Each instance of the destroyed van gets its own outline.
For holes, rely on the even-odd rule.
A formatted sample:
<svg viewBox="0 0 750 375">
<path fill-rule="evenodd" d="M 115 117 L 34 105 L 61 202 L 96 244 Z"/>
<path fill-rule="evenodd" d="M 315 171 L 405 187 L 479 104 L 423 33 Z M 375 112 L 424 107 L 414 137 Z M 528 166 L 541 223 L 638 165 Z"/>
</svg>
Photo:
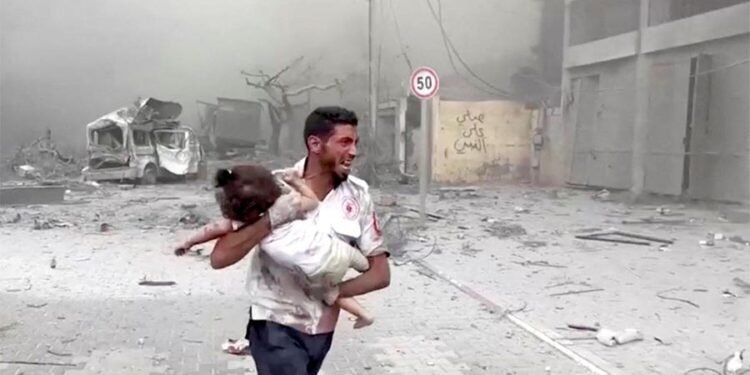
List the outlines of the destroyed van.
<svg viewBox="0 0 750 375">
<path fill-rule="evenodd" d="M 120 109 L 103 116 L 86 126 L 88 159 L 88 166 L 82 171 L 85 179 L 94 181 L 115 180 L 133 180 L 143 184 L 154 184 L 163 177 L 205 178 L 206 168 L 206 157 L 203 147 L 191 128 L 183 126 L 176 119 L 183 109 L 179 103 L 159 101 L 153 98 L 148 98 L 138 102 L 135 106 Z"/>
</svg>

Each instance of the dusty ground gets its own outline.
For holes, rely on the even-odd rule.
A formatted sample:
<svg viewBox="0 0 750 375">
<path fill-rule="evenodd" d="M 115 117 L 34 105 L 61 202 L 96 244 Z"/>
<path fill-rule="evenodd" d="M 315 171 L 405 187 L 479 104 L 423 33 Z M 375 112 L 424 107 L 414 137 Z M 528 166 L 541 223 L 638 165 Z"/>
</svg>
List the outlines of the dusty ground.
<svg viewBox="0 0 750 375">
<path fill-rule="evenodd" d="M 593 201 L 588 193 L 503 187 L 495 190 L 481 189 L 471 196 L 430 196 L 429 209 L 445 218 L 430 222 L 424 231 L 405 230 L 406 240 L 394 261 L 392 287 L 362 299 L 377 316 L 375 326 L 355 332 L 343 317 L 324 373 L 329 374 L 547 374 L 586 374 L 588 370 L 518 326 L 519 321 L 564 345 L 611 374 L 681 374 L 693 367 L 721 368 L 716 362 L 742 347 L 750 348 L 750 291 L 742 282 L 749 282 L 750 247 L 728 240 L 732 236 L 750 237 L 750 224 L 728 222 L 719 212 L 671 205 L 672 219 L 686 219 L 686 225 L 623 225 L 621 221 L 659 215 L 652 206 L 629 208 L 621 204 Z M 170 250 L 176 240 L 217 212 L 210 191 L 200 184 L 123 188 L 113 185 L 68 194 L 65 204 L 0 208 L 0 367 L 1 374 L 252 374 L 251 360 L 220 353 L 221 342 L 243 334 L 247 301 L 244 290 L 245 262 L 223 271 L 210 270 L 204 257 L 175 258 Z M 573 235 L 614 226 L 626 231 L 673 239 L 676 243 L 665 248 L 576 240 Z M 646 340 L 612 348 L 584 339 L 592 334 L 564 328 L 569 323 L 604 326 L 615 329 L 638 328 Z M 383 213 L 402 211 L 404 206 L 417 207 L 414 194 L 376 193 Z M 709 232 L 725 235 L 710 248 L 698 245 Z M 138 286 L 142 279 L 176 282 L 173 287 Z M 391 220 L 409 227 L 410 219 L 400 218 Z M 503 318 L 504 309 L 523 310 Z M 585 294 L 551 294 L 600 289 Z M 24 360 L 33 364 L 2 363 Z"/>
<path fill-rule="evenodd" d="M 420 235 L 424 237 L 421 253 L 411 254 L 472 288 L 482 296 L 503 306 L 528 305 L 527 309 L 514 315 L 536 327 L 548 330 L 573 350 L 589 351 L 627 374 L 681 374 L 694 367 L 721 368 L 717 363 L 736 350 L 750 347 L 750 243 L 750 225 L 741 208 L 732 206 L 692 207 L 676 204 L 629 206 L 625 204 L 593 200 L 591 192 L 546 190 L 505 187 L 499 189 L 481 189 L 467 196 L 431 196 L 428 205 L 431 211 L 447 217 L 430 224 Z M 609 348 L 586 338 L 592 334 L 568 329 L 566 324 L 600 325 L 612 329 L 635 328 L 643 332 L 645 341 Z M 573 236 L 614 228 L 624 231 L 674 240 L 673 245 L 663 247 L 656 243 L 646 246 L 579 240 Z M 634 220 L 650 218 L 685 222 L 669 224 L 628 224 Z M 395 201 L 416 205 L 416 196 L 396 196 Z M 700 246 L 710 233 L 719 234 L 713 246 Z M 586 291 L 580 295 L 564 293 Z"/>
<path fill-rule="evenodd" d="M 254 372 L 251 360 L 222 353 L 219 346 L 228 338 L 243 335 L 248 301 L 244 290 L 245 262 L 223 271 L 211 270 L 204 256 L 173 257 L 170 247 L 204 218 L 217 215 L 210 192 L 199 185 L 171 185 L 121 190 L 118 186 L 103 185 L 99 190 L 70 192 L 64 205 L 0 208 L 0 333 L 0 374 L 240 374 Z M 547 367 L 560 374 L 580 373 L 582 368 L 458 290 L 417 266 L 395 258 L 391 289 L 362 298 L 376 316 L 376 325 L 361 331 L 351 330 L 351 323 L 343 317 L 324 373 L 328 374 L 539 374 Z M 154 281 L 175 281 L 173 286 L 142 286 L 137 283 L 144 278 Z M 55 269 L 49 267 L 54 257 Z"/>
</svg>

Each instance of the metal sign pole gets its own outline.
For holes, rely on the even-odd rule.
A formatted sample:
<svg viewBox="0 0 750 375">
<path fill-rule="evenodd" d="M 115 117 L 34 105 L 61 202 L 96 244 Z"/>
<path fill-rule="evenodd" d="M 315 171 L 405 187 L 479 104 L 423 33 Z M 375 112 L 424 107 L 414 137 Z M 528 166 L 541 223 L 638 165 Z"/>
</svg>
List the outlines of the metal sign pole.
<svg viewBox="0 0 750 375">
<path fill-rule="evenodd" d="M 426 207 L 426 199 L 428 188 L 429 174 L 431 169 L 428 163 L 430 163 L 430 149 L 432 121 L 429 113 L 432 109 L 433 101 L 434 96 L 438 93 L 439 87 L 439 77 L 434 69 L 427 67 L 421 67 L 412 72 L 410 80 L 410 86 L 412 94 L 421 100 L 420 116 L 421 138 L 421 144 L 419 148 L 419 202 L 420 224 L 422 226 L 426 225 L 427 220 Z"/>
<path fill-rule="evenodd" d="M 421 100 L 421 107 L 420 125 L 421 129 L 421 141 L 419 165 L 419 201 L 420 223 L 421 227 L 425 225 L 427 221 L 426 214 L 426 198 L 428 187 L 428 165 L 427 165 L 429 157 L 429 130 L 430 126 L 429 119 L 429 110 L 430 100 Z"/>
</svg>

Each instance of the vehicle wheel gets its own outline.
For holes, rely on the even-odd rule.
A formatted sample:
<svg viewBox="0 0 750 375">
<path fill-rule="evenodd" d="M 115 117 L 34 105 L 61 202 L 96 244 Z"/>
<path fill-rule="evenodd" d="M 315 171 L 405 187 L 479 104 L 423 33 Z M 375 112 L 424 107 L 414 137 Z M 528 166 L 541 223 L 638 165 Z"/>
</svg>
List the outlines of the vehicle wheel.
<svg viewBox="0 0 750 375">
<path fill-rule="evenodd" d="M 157 172 L 156 168 L 152 165 L 148 165 L 145 169 L 143 175 L 140 179 L 140 184 L 143 185 L 152 185 L 156 184 L 157 176 Z"/>
</svg>

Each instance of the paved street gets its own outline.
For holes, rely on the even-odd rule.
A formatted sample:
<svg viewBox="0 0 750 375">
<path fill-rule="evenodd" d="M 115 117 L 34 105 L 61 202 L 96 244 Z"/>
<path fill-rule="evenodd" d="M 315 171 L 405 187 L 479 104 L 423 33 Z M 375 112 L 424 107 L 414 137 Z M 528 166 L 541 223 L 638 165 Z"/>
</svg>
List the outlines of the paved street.
<svg viewBox="0 0 750 375">
<path fill-rule="evenodd" d="M 219 347 L 224 340 L 243 335 L 247 302 L 243 287 L 246 266 L 244 262 L 224 271 L 211 270 L 205 258 L 196 256 L 177 258 L 171 255 L 170 246 L 190 229 L 183 224 L 195 217 L 216 215 L 210 194 L 196 185 L 176 185 L 123 190 L 109 185 L 92 192 L 71 192 L 65 205 L 0 209 L 0 270 L 0 361 L 1 374 L 60 374 L 73 375 L 106 374 L 245 374 L 254 372 L 250 358 L 223 354 Z M 588 371 L 501 316 L 502 312 L 486 306 L 420 266 L 394 258 L 392 287 L 362 300 L 376 315 L 376 325 L 354 332 L 343 314 L 324 374 L 547 374 L 584 374 Z M 139 286 L 138 281 L 144 278 L 154 281 L 175 281 L 175 286 Z M 46 221 L 53 229 L 34 230 Z M 11 223 L 19 212 L 21 221 Z M 57 267 L 49 268 L 53 256 Z"/>
<path fill-rule="evenodd" d="M 546 328 L 564 344 L 574 351 L 586 351 L 626 374 L 682 374 L 692 368 L 705 367 L 721 370 L 719 362 L 735 351 L 750 347 L 750 273 L 750 246 L 736 242 L 750 237 L 750 226 L 742 215 L 731 214 L 741 209 L 736 206 L 692 207 L 671 203 L 648 204 L 632 207 L 613 202 L 601 202 L 590 198 L 594 192 L 545 190 L 522 187 L 505 186 L 494 189 L 480 189 L 472 196 L 429 196 L 428 207 L 447 219 L 432 222 L 428 230 L 413 235 L 424 242 L 411 247 L 413 257 L 420 258 L 499 305 L 512 306 L 528 304 L 528 308 L 514 315 L 535 327 Z M 658 244 L 643 246 L 577 240 L 573 236 L 611 228 L 674 240 L 674 245 L 660 248 Z M 591 334 L 565 328 L 570 323 L 601 326 L 618 330 L 636 328 L 643 332 L 645 341 L 609 348 L 589 339 Z M 622 224 L 644 218 L 686 222 L 679 224 Z M 417 207 L 416 196 L 400 195 L 394 200 Z M 712 247 L 699 245 L 711 233 L 720 235 Z M 669 210 L 667 216 L 657 213 L 659 206 Z"/>
</svg>

